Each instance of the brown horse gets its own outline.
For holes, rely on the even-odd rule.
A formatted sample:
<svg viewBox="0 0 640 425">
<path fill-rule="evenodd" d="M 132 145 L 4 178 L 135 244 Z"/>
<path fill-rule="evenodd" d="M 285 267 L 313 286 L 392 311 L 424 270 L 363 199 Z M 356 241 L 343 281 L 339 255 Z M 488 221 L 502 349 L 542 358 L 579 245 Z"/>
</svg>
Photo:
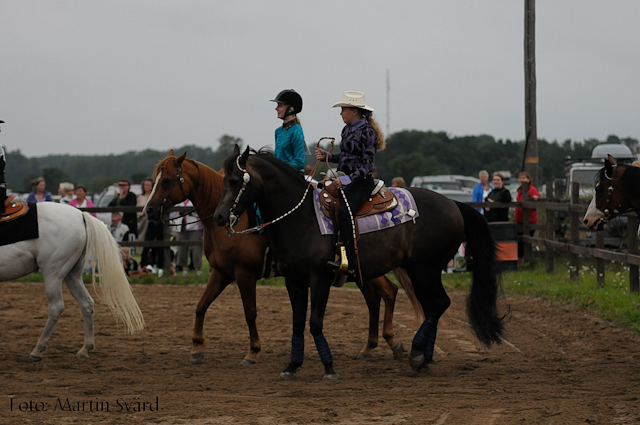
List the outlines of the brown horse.
<svg viewBox="0 0 640 425">
<path fill-rule="evenodd" d="M 154 177 L 154 187 L 146 207 L 147 216 L 152 220 L 160 220 L 163 211 L 187 199 L 191 200 L 204 226 L 204 251 L 212 269 L 205 291 L 199 301 L 196 311 L 191 358 L 192 363 L 199 363 L 204 357 L 205 340 L 203 336 L 204 317 L 209 306 L 231 282 L 236 281 L 241 295 L 250 336 L 250 350 L 242 363 L 248 365 L 255 364 L 261 352 L 261 346 L 256 325 L 256 281 L 265 276 L 265 266 L 271 265 L 264 260 L 269 242 L 267 235 L 251 234 L 238 234 L 230 238 L 225 228 L 216 225 L 213 215 L 222 193 L 223 183 L 222 175 L 209 167 L 186 157 L 186 152 L 178 158 L 171 149 L 166 158 L 157 164 Z M 398 289 L 385 275 L 365 282 L 361 289 L 370 312 L 368 342 L 358 357 L 369 358 L 373 349 L 377 348 L 380 306 L 380 300 L 384 298 L 385 306 L 383 336 L 398 359 L 404 350 L 402 343 L 396 340 L 392 322 L 396 296 Z M 422 310 L 412 290 L 411 283 L 407 276 L 401 272 L 396 274 L 402 283 L 415 311 L 417 324 Z M 242 214 L 236 228 L 242 230 L 249 228 L 247 214 Z"/>
</svg>

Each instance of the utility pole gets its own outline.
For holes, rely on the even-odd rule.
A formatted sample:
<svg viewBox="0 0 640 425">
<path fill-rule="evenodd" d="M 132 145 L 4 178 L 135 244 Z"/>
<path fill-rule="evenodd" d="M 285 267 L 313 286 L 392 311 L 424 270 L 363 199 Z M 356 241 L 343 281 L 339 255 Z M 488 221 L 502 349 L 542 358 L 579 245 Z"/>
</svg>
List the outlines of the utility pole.
<svg viewBox="0 0 640 425">
<path fill-rule="evenodd" d="M 540 180 L 539 165 L 537 130 L 536 105 L 536 73 L 535 50 L 535 0 L 525 0 L 525 15 L 524 19 L 525 33 L 524 41 L 525 71 L 525 150 L 522 170 L 531 173 L 533 183 L 539 187 L 543 184 Z"/>
<path fill-rule="evenodd" d="M 386 71 L 387 88 L 386 95 L 386 137 L 389 137 L 390 133 L 390 73 L 388 68 Z"/>
</svg>

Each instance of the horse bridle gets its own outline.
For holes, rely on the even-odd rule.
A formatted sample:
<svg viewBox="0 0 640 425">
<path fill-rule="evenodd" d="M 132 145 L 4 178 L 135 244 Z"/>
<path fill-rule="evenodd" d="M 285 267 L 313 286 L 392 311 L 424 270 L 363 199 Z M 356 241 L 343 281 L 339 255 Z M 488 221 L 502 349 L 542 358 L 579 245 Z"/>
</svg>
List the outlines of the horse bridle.
<svg viewBox="0 0 640 425">
<path fill-rule="evenodd" d="M 605 221 L 608 221 L 612 215 L 608 207 L 610 206 L 612 196 L 615 190 L 614 186 L 609 186 L 607 190 L 607 196 L 605 200 L 606 207 L 603 212 Z M 613 209 L 613 216 L 617 216 L 633 210 L 633 208 L 629 208 L 624 211 L 620 211 L 621 205 L 617 205 L 619 206 Z M 603 174 L 606 179 L 613 182 L 614 178 L 615 171 L 617 164 L 612 166 L 613 173 L 611 177 L 607 175 L 607 171 L 605 167 Z"/>
</svg>

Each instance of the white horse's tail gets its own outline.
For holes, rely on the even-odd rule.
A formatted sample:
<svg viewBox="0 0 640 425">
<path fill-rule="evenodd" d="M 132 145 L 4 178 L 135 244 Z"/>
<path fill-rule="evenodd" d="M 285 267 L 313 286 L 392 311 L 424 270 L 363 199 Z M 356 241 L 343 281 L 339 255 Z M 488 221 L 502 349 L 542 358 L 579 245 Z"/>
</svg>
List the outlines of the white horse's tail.
<svg viewBox="0 0 640 425">
<path fill-rule="evenodd" d="M 87 254 L 92 253 L 97 259 L 100 273 L 99 282 L 100 292 L 113 314 L 124 322 L 129 333 L 133 333 L 144 328 L 145 324 L 142 313 L 132 293 L 131 288 L 123 267 L 121 252 L 119 246 L 105 225 L 87 212 L 83 212 L 84 221 L 87 232 Z M 93 271 L 93 283 L 96 283 L 95 265 Z"/>
</svg>

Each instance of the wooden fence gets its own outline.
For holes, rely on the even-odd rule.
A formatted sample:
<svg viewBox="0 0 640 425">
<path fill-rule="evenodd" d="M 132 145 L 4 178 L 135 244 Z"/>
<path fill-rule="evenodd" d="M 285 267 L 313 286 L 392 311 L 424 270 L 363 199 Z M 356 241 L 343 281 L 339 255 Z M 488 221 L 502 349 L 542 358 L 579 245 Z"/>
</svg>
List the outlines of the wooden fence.
<svg viewBox="0 0 640 425">
<path fill-rule="evenodd" d="M 628 220 L 627 225 L 626 252 L 605 249 L 604 231 L 595 231 L 595 247 L 585 246 L 585 239 L 580 237 L 580 233 L 587 231 L 581 221 L 589 205 L 579 199 L 579 186 L 576 182 L 572 188 L 573 198 L 568 202 L 561 202 L 553 196 L 553 185 L 550 181 L 547 185 L 547 198 L 536 201 L 528 200 L 526 196 L 528 191 L 524 189 L 525 198 L 522 202 L 500 203 L 493 202 L 475 203 L 467 203 L 473 207 L 508 208 L 523 207 L 523 224 L 519 232 L 523 234 L 522 239 L 524 243 L 524 262 L 530 262 L 533 257 L 540 256 L 546 258 L 546 269 L 549 274 L 555 269 L 555 253 L 566 253 L 569 257 L 569 268 L 571 280 L 579 280 L 580 257 L 596 258 L 597 284 L 603 286 L 605 279 L 605 264 L 607 260 L 629 265 L 629 285 L 632 292 L 639 293 L 639 277 L 640 255 L 638 255 L 638 216 L 634 213 L 625 214 Z M 199 245 L 201 241 L 184 241 L 170 240 L 170 226 L 165 226 L 163 241 L 124 241 L 119 244 L 129 247 L 165 247 L 165 258 L 170 258 L 169 250 L 171 246 L 186 246 Z M 81 209 L 92 213 L 117 211 L 126 212 L 140 212 L 142 207 L 96 207 Z M 529 224 L 529 209 L 544 211 L 545 223 Z M 569 237 L 562 240 L 555 240 L 557 234 L 564 235 L 564 227 L 568 218 Z M 193 211 L 193 207 L 175 207 L 170 210 L 185 213 Z M 544 232 L 544 238 L 529 236 L 531 230 L 536 230 L 540 233 Z M 165 260 L 165 270 L 169 272 L 170 262 Z M 164 221 L 168 223 L 168 212 L 164 213 Z M 540 251 L 534 251 L 533 246 L 545 248 Z"/>
</svg>

